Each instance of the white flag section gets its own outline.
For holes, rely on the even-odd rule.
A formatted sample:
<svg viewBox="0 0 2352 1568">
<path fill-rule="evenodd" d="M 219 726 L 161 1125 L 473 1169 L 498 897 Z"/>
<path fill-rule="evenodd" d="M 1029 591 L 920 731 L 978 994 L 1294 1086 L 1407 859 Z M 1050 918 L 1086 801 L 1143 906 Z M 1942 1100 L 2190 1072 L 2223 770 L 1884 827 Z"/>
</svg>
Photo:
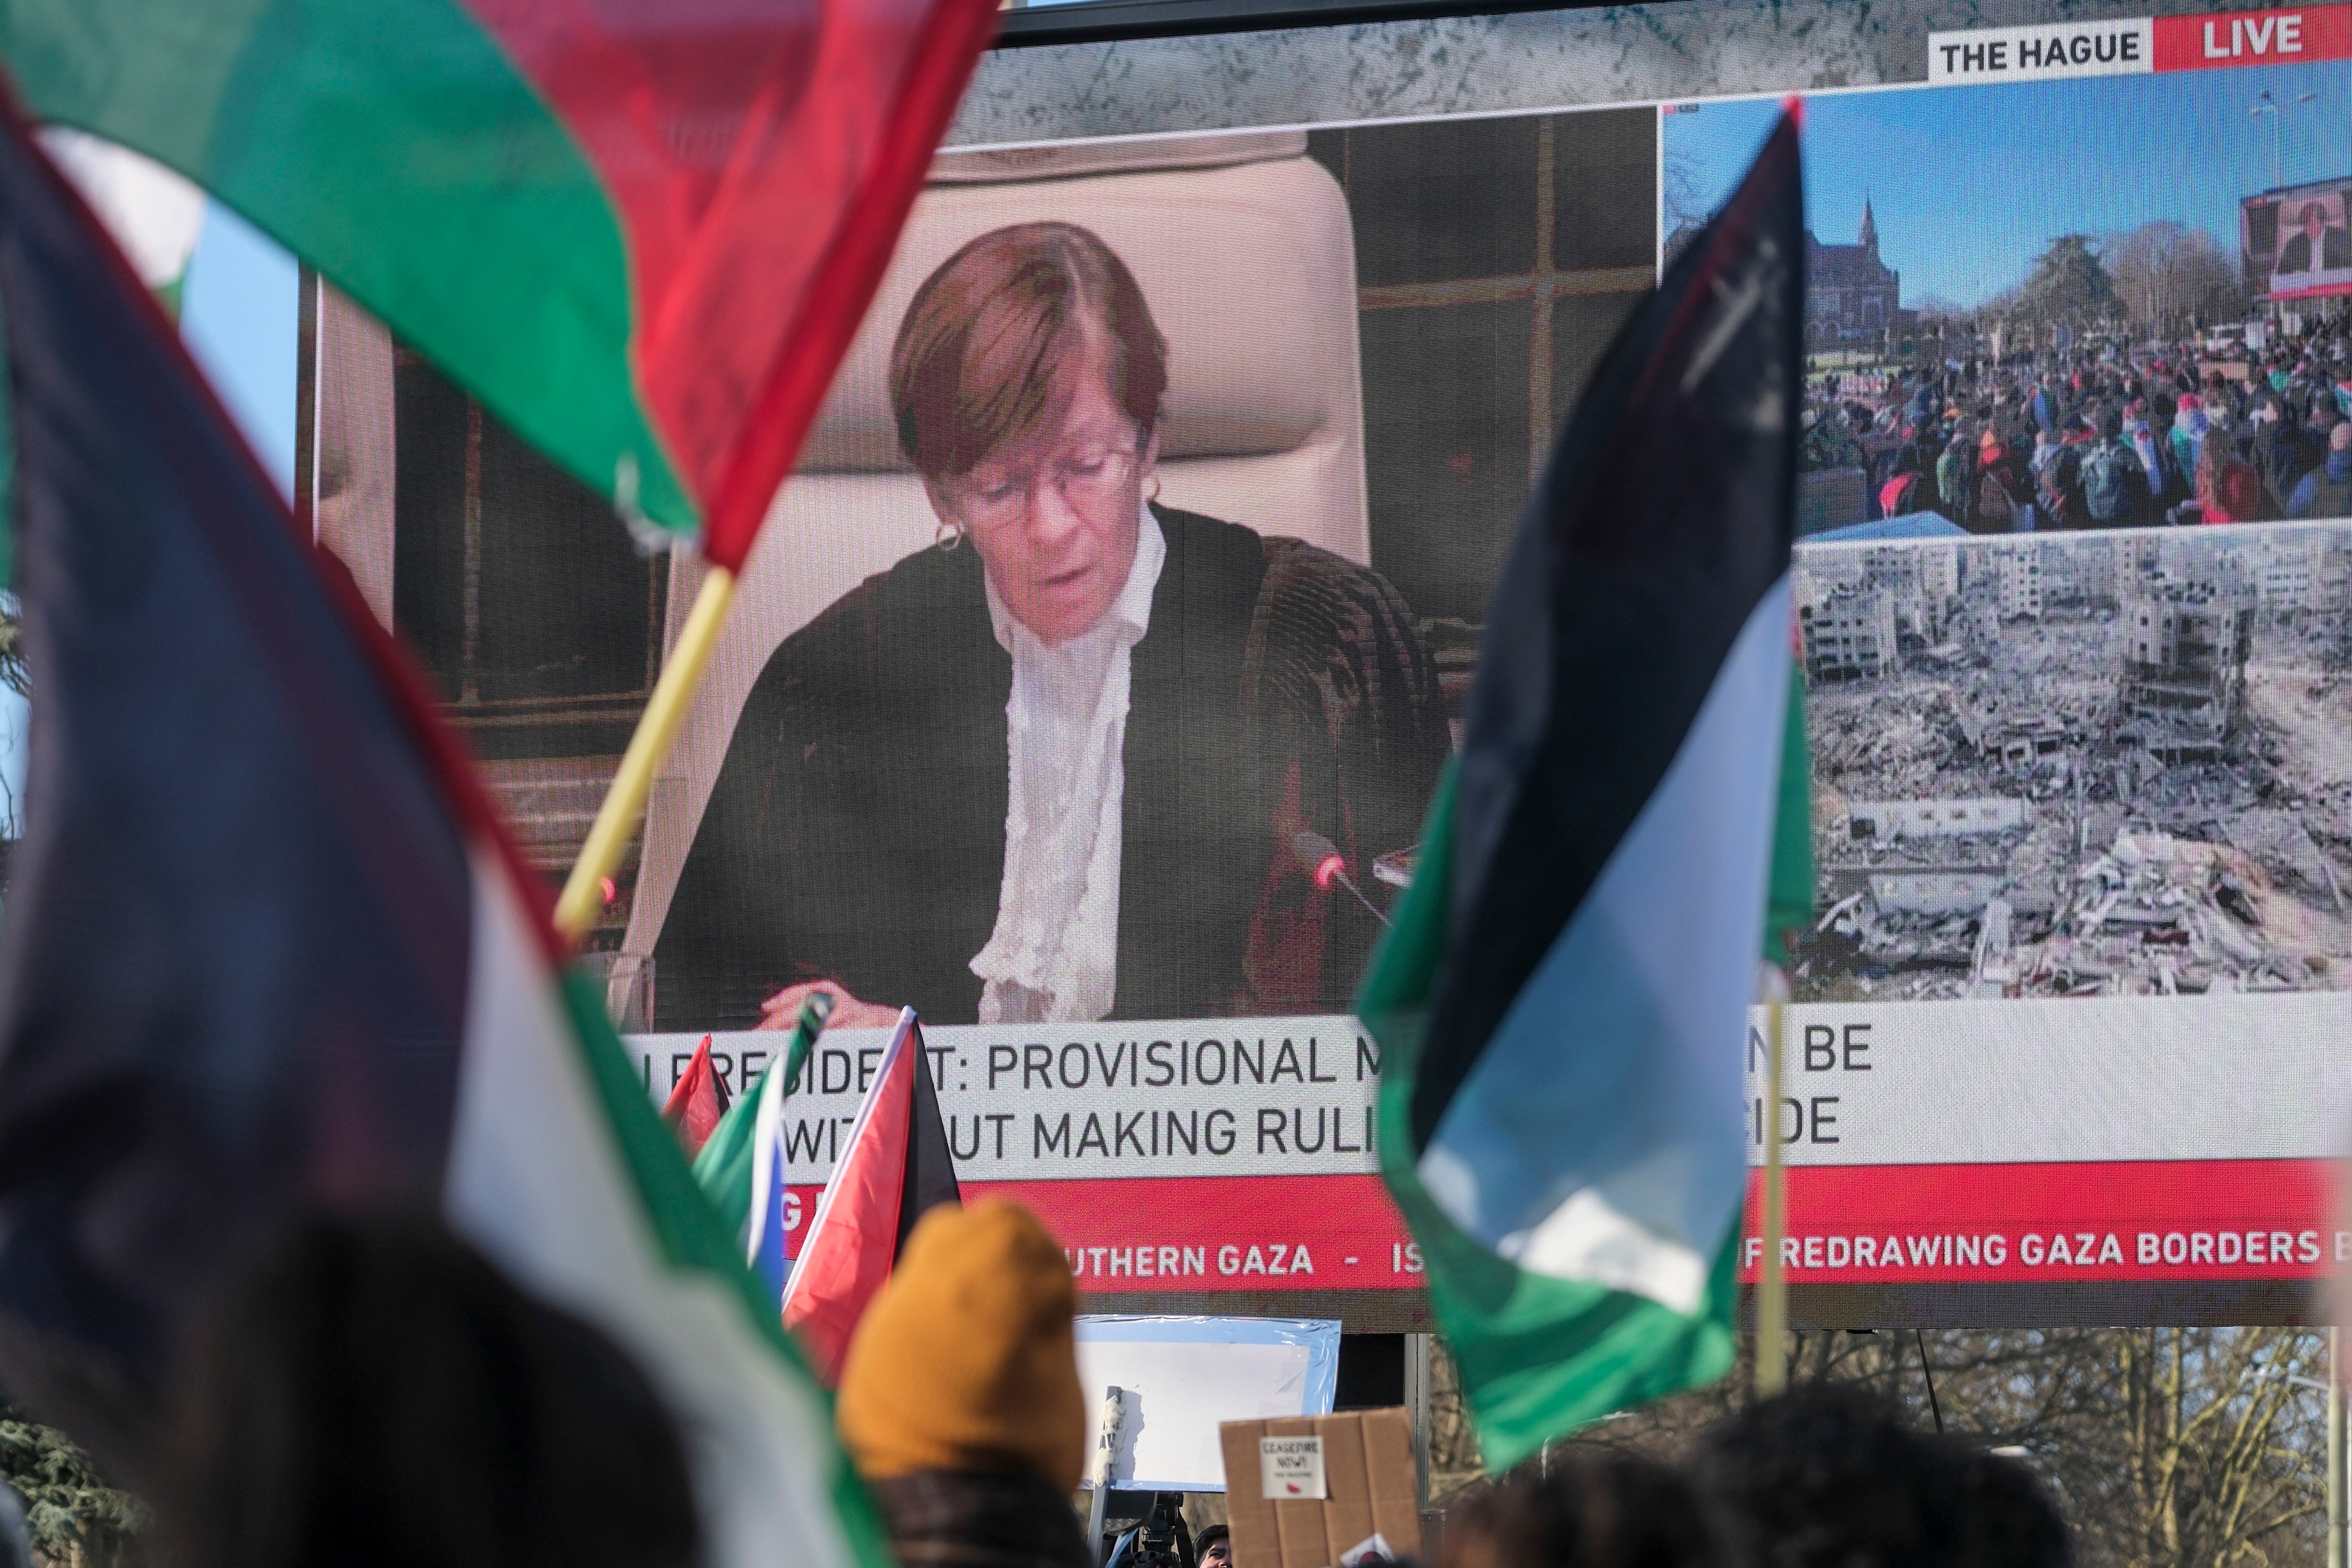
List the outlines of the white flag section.
<svg viewBox="0 0 2352 1568">
<path fill-rule="evenodd" d="M 1744 1033 L 1759 947 L 1790 673 L 1790 586 L 1785 575 L 1754 607 L 1667 771 L 1571 920 L 1524 987 L 1441 1120 L 1418 1167 L 1429 1194 L 1461 1228 L 1525 1270 L 1639 1294 L 1681 1313 L 1697 1309 L 1714 1262 L 1738 1222 L 1744 1193 Z"/>
<path fill-rule="evenodd" d="M 780 1312 L 788 1272 L 785 1242 L 788 1222 L 790 1171 L 782 1143 L 782 1109 L 787 1091 L 783 1059 L 778 1058 L 761 1077 L 754 1121 L 750 1216 L 743 1238 L 748 1266 L 778 1303 Z"/>
<path fill-rule="evenodd" d="M 846 1478 L 824 1394 L 752 1321 L 741 1294 L 714 1274 L 670 1259 L 563 1002 L 503 867 L 478 853 L 474 868 L 474 929 L 464 1059 L 445 1197 L 449 1220 L 523 1287 L 596 1324 L 635 1356 L 667 1401 L 689 1451 L 711 1568 L 853 1568 L 862 1558 L 836 1504 Z"/>
<path fill-rule="evenodd" d="M 116 142 L 67 127 L 51 125 L 38 132 L 43 148 L 57 162 L 131 262 L 142 282 L 150 289 L 163 289 L 182 279 L 200 237 L 206 199 L 204 190 L 168 167 Z"/>
</svg>

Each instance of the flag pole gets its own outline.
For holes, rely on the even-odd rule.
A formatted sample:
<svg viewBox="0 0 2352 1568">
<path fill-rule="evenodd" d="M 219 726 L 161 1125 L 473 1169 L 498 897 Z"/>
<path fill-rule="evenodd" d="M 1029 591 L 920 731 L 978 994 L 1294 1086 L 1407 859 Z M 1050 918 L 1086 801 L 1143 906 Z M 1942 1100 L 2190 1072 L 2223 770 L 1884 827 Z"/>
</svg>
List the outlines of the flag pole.
<svg viewBox="0 0 2352 1568">
<path fill-rule="evenodd" d="M 1767 967 L 1766 1028 L 1768 1086 L 1763 1119 L 1766 1159 L 1762 1197 L 1762 1252 L 1756 1295 L 1757 1352 L 1754 1388 L 1760 1398 L 1781 1394 L 1787 1384 L 1786 1323 L 1787 1320 L 1786 1282 L 1782 1258 L 1782 1238 L 1785 1229 L 1785 1168 L 1780 1124 L 1783 1086 L 1783 1050 L 1786 984 L 1778 966 Z"/>
<path fill-rule="evenodd" d="M 714 564 L 709 566 L 677 643 L 665 666 L 556 905 L 555 924 L 565 940 L 576 945 L 593 925 L 604 906 L 603 883 L 614 873 L 642 819 L 655 772 L 667 753 L 707 667 L 735 594 L 737 574 Z"/>
</svg>

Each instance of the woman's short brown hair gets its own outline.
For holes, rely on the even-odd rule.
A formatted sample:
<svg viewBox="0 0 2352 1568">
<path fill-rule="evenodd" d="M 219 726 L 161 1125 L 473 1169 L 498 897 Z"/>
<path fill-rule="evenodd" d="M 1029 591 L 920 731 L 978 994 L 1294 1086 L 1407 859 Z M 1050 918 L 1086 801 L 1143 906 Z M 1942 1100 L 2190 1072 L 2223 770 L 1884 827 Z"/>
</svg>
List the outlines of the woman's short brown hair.
<svg viewBox="0 0 2352 1568">
<path fill-rule="evenodd" d="M 890 364 L 890 389 L 900 444 L 915 468 L 932 478 L 963 474 L 990 453 L 1066 405 L 1089 346 L 1100 351 L 1111 396 L 1147 435 L 1156 427 L 1167 379 L 1167 347 L 1131 271 L 1097 235 L 1074 224 L 1040 222 L 996 229 L 968 243 L 922 283 L 899 328 Z"/>
</svg>

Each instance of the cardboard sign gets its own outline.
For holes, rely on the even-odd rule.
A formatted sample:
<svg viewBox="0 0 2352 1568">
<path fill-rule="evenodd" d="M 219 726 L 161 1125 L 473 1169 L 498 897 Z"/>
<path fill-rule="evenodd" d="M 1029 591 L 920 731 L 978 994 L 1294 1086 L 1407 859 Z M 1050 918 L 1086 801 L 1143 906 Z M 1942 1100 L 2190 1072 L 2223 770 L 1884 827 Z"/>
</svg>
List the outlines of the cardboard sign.
<svg viewBox="0 0 2352 1568">
<path fill-rule="evenodd" d="M 1263 1437 L 1258 1441 L 1263 1497 L 1269 1500 L 1325 1500 L 1328 1495 L 1322 1441 L 1319 1436 Z"/>
<path fill-rule="evenodd" d="M 1330 1568 L 1379 1537 L 1384 1556 L 1418 1554 L 1422 1548 L 1417 1474 L 1410 1415 L 1401 1407 L 1315 1416 L 1223 1423 L 1219 1431 L 1225 1466 L 1234 1568 Z M 1301 1455 L 1301 1443 L 1312 1443 L 1320 1487 L 1313 1496 L 1276 1490 L 1274 1454 Z"/>
</svg>

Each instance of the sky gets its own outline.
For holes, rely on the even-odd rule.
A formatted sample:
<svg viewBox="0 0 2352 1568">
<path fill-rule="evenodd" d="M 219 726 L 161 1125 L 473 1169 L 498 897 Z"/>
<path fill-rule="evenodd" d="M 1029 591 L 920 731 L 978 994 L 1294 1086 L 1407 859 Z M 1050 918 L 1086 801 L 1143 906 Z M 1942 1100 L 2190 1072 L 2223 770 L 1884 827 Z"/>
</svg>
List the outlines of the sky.
<svg viewBox="0 0 2352 1568">
<path fill-rule="evenodd" d="M 2352 67 L 2338 65 L 2237 68 L 1973 88 L 1874 91 L 1806 99 L 1805 163 L 1810 226 L 1823 243 L 1853 243 L 1866 195 L 1873 203 L 1885 261 L 1902 274 L 1902 304 L 1915 308 L 1924 298 L 1968 308 L 2022 280 L 2032 259 L 2061 234 L 2111 235 L 2155 219 L 2173 219 L 2207 231 L 2234 257 L 2240 198 L 2273 185 L 2273 117 L 2249 114 L 2266 88 L 2287 107 L 2279 141 L 2285 184 L 2352 173 L 2352 120 L 2340 108 L 2352 85 Z M 1712 211 L 1736 184 L 1779 110 L 1776 101 L 1680 106 L 1664 123 L 1670 179 L 1685 170 L 1703 210 Z M 2321 99 L 2297 107 L 2292 100 L 2308 91 Z"/>
<path fill-rule="evenodd" d="M 295 455 L 299 343 L 299 272 L 292 257 L 217 203 L 208 203 L 182 290 L 181 335 L 283 493 L 291 496 Z M 0 820 L 14 832 L 21 811 L 26 763 L 26 710 L 24 700 L 0 687 Z"/>
</svg>

